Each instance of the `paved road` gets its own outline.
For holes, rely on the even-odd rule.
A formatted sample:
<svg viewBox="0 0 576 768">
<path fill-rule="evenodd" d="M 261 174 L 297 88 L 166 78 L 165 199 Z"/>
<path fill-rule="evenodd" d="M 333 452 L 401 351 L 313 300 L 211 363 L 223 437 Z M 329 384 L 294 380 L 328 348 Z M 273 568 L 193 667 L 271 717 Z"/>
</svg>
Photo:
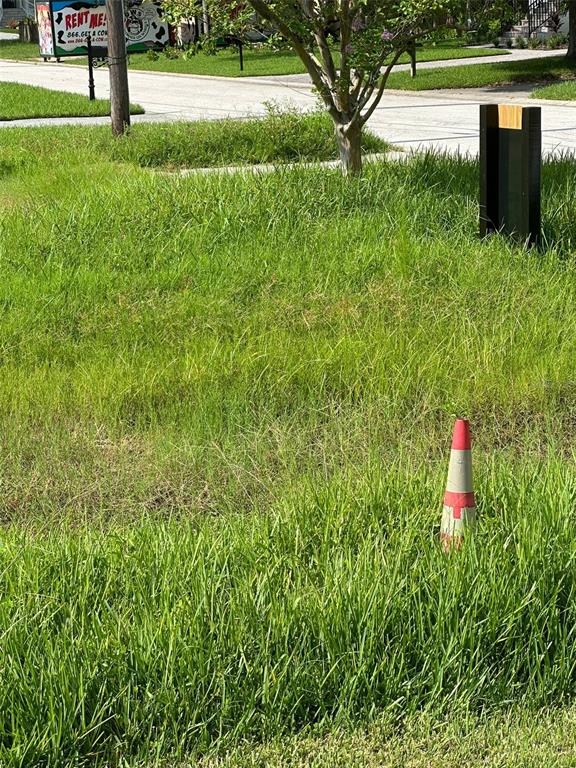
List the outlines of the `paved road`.
<svg viewBox="0 0 576 768">
<path fill-rule="evenodd" d="M 317 100 L 308 82 L 302 77 L 241 78 L 237 79 L 136 72 L 130 72 L 131 99 L 143 105 L 147 114 L 135 120 L 217 119 L 224 117 L 244 118 L 265 113 L 268 101 L 291 105 L 299 110 L 312 109 Z M 390 142 L 412 149 L 433 148 L 448 152 L 475 153 L 478 148 L 478 103 L 493 101 L 508 101 L 535 105 L 540 103 L 529 98 L 531 88 L 523 86 L 505 90 L 500 88 L 454 91 L 432 91 L 416 93 L 388 91 L 371 121 L 371 129 Z M 87 93 L 87 73 L 84 67 L 56 63 L 14 62 L 2 60 L 0 64 L 0 81 L 13 81 L 69 91 Z M 543 102 L 544 148 L 548 151 L 576 151 L 576 102 Z M 109 97 L 108 74 L 106 70 L 97 70 L 95 74 L 97 96 Z M 94 118 L 73 120 L 67 119 L 58 122 L 108 122 Z M 19 121 L 18 124 L 37 124 L 39 121 Z M 526 57 L 535 52 L 518 52 Z"/>
</svg>

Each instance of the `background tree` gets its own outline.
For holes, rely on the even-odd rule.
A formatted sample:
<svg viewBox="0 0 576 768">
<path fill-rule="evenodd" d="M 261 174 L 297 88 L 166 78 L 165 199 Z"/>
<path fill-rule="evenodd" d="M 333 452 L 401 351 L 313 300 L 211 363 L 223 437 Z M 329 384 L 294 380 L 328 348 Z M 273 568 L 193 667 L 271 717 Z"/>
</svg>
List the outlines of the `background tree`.
<svg viewBox="0 0 576 768">
<path fill-rule="evenodd" d="M 205 36 L 209 34 L 210 30 L 210 20 L 208 0 L 164 0 L 163 5 L 164 15 L 169 24 L 178 27 L 183 20 L 189 21 L 193 19 L 200 23 L 201 34 Z"/>
<path fill-rule="evenodd" d="M 527 15 L 528 7 L 528 0 L 494 0 L 490 3 L 483 0 L 468 0 L 466 4 L 466 14 L 467 26 L 475 32 L 478 40 L 482 41 L 487 38 L 501 35 L 504 31 L 520 21 Z"/>
<path fill-rule="evenodd" d="M 258 20 L 276 31 L 299 56 L 333 122 L 344 174 L 358 174 L 362 168 L 361 147 L 362 129 L 380 102 L 390 74 L 401 55 L 419 38 L 446 25 L 453 24 L 456 14 L 465 15 L 466 0 L 248 0 L 243 6 L 232 0 L 210 0 L 212 18 L 219 22 L 232 17 L 243 23 L 256 12 Z"/>
<path fill-rule="evenodd" d="M 347 176 L 360 173 L 362 166 L 361 146 L 363 128 L 381 101 L 389 76 L 402 54 L 414 45 L 415 40 L 437 33 L 444 27 L 454 27 L 458 19 L 467 19 L 473 8 L 476 16 L 495 6 L 508 5 L 502 0 L 382 0 L 233 0 L 206 0 L 209 7 L 213 36 L 234 34 L 234 30 L 246 30 L 250 25 L 273 32 L 292 48 L 301 59 L 333 123 L 343 171 Z M 198 3 L 193 0 L 164 0 L 169 16 L 175 17 L 171 5 L 181 14 L 187 8 L 197 8 Z"/>
</svg>

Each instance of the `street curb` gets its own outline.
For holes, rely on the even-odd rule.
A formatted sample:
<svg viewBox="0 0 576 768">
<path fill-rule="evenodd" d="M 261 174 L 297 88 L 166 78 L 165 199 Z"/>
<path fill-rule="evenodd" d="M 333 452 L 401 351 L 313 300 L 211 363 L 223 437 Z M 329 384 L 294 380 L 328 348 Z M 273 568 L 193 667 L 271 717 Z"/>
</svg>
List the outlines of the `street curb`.
<svg viewBox="0 0 576 768">
<path fill-rule="evenodd" d="M 185 178 L 196 175 L 232 174 L 246 174 L 271 173 L 279 171 L 315 168 L 321 168 L 336 169 L 340 168 L 340 160 L 329 160 L 325 161 L 268 164 L 258 164 L 227 166 L 218 166 L 199 168 L 184 168 L 172 170 L 149 168 L 145 169 L 155 174 L 173 177 Z M 415 154 L 398 151 L 391 151 L 386 153 L 375 153 L 364 156 L 363 161 L 366 166 L 380 162 L 408 162 Z"/>
</svg>

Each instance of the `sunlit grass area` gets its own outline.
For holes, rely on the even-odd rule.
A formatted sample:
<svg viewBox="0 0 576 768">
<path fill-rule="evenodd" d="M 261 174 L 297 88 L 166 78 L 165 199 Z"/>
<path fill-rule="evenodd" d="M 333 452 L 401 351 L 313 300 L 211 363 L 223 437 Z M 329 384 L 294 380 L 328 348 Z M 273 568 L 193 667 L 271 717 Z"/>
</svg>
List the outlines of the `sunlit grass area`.
<svg viewBox="0 0 576 768">
<path fill-rule="evenodd" d="M 0 131 L 0 311 L 0 461 L 2 469 L 0 571 L 0 764 L 5 765 L 189 765 L 202 756 L 205 765 L 405 765 L 502 765 L 534 765 L 536 759 L 567 765 L 576 677 L 573 427 L 576 402 L 573 363 L 576 354 L 574 164 L 567 158 L 544 167 L 544 246 L 538 252 L 497 236 L 482 242 L 477 235 L 478 168 L 473 161 L 433 156 L 371 164 L 358 180 L 321 168 L 280 169 L 271 173 L 171 175 L 170 166 L 204 165 L 213 145 L 216 165 L 249 142 L 223 123 L 219 142 L 192 126 L 138 126 L 121 141 L 94 127 Z M 461 552 L 445 557 L 436 540 L 451 429 L 456 414 L 472 419 L 479 527 Z M 286 148 L 300 135 L 299 156 L 316 156 L 330 126 L 313 122 L 305 129 L 273 115 L 267 129 Z M 252 128 L 255 163 L 270 155 L 261 125 Z"/>
<path fill-rule="evenodd" d="M 209 54 L 201 51 L 196 55 L 186 54 L 170 49 L 167 54 L 134 54 L 130 56 L 129 65 L 132 69 L 189 74 L 233 77 L 302 74 L 305 70 L 298 56 L 289 50 L 275 50 L 266 46 L 244 46 L 244 70 L 241 72 L 239 52 L 236 47 L 220 48 Z M 420 62 L 477 57 L 504 56 L 509 52 L 500 49 L 464 47 L 461 42 L 453 40 L 436 43 L 428 43 L 417 49 L 417 57 Z M 0 41 L 0 59 L 39 59 L 38 45 L 11 41 Z M 71 57 L 62 59 L 63 63 L 87 66 L 87 59 Z M 409 57 L 404 55 L 399 63 L 408 63 Z"/>
<path fill-rule="evenodd" d="M 110 101 L 101 99 L 90 101 L 88 97 L 78 94 L 9 82 L 0 82 L 0 121 L 23 119 L 59 117 L 94 116 L 110 115 Z M 144 111 L 139 105 L 131 105 L 131 114 L 138 114 Z"/>
<path fill-rule="evenodd" d="M 543 99 L 572 101 L 576 99 L 576 80 L 574 81 L 568 81 L 535 89 L 532 95 L 534 98 Z"/>
<path fill-rule="evenodd" d="M 480 66 L 461 66 L 433 69 L 421 69 L 416 78 L 411 78 L 409 73 L 392 73 L 388 87 L 406 90 L 452 89 L 509 85 L 521 83 L 548 83 L 576 78 L 576 63 L 567 60 L 564 55 L 549 57 L 542 57 L 528 60 L 500 61 Z"/>
</svg>

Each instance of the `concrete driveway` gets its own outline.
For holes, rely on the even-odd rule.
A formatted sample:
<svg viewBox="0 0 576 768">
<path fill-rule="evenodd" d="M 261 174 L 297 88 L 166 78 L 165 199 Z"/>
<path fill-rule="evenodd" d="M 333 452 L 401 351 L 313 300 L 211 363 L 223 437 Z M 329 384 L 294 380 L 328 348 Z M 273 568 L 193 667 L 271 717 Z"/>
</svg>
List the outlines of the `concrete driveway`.
<svg viewBox="0 0 576 768">
<path fill-rule="evenodd" d="M 146 115 L 136 117 L 134 121 L 219 119 L 225 117 L 244 118 L 265 113 L 267 103 L 274 102 L 301 110 L 313 109 L 318 101 L 306 77 L 226 78 L 130 71 L 131 100 L 145 107 Z M 532 105 L 541 103 L 529 97 L 531 88 L 522 86 L 508 89 L 496 88 L 457 91 L 387 92 L 369 124 L 371 129 L 391 143 L 415 150 L 429 148 L 451 152 L 476 153 L 478 149 L 478 105 L 483 102 L 504 101 Z M 0 81 L 10 81 L 87 94 L 87 70 L 83 67 L 61 63 L 21 62 L 0 60 Z M 543 109 L 544 147 L 547 152 L 576 151 L 576 102 L 541 102 Z M 18 126 L 42 123 L 107 123 L 107 118 L 80 118 L 78 119 L 18 121 Z M 95 72 L 97 97 L 107 98 L 109 94 L 108 73 L 104 68 Z M 535 52 L 517 52 L 531 58 Z M 16 123 L 0 123 L 6 127 Z"/>
</svg>

